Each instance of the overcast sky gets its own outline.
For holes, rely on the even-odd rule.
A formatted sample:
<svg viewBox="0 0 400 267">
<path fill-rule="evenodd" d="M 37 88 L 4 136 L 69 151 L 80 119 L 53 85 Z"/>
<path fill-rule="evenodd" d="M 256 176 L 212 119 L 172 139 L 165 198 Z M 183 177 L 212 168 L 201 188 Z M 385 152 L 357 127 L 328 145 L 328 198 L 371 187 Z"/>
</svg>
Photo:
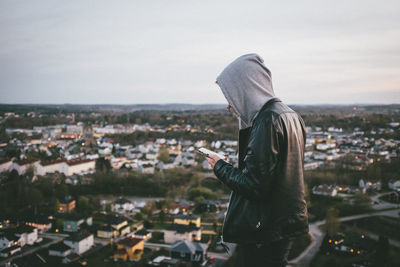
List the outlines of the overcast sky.
<svg viewBox="0 0 400 267">
<path fill-rule="evenodd" d="M 155 103 L 227 103 L 218 87 L 214 84 L 216 76 L 236 57 L 249 53 L 258 53 L 271 71 L 276 95 L 289 104 L 307 104 L 400 103 L 400 0 L 370 1 L 321 1 L 268 1 L 168 0 L 92 1 L 74 0 L 24 1 L 0 0 L 0 103 L 31 103 L 122 104 Z"/>
</svg>

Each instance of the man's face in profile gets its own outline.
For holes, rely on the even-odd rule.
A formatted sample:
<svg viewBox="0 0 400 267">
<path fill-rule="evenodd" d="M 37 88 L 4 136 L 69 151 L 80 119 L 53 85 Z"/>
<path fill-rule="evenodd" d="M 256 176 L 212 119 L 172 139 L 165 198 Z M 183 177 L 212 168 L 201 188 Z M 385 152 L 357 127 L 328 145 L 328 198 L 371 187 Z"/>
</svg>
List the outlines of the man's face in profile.
<svg viewBox="0 0 400 267">
<path fill-rule="evenodd" d="M 232 114 L 238 119 L 238 116 L 235 112 L 234 113 L 230 104 L 228 104 L 226 108 L 227 108 L 228 111 Z M 218 82 L 216 81 L 215 82 L 218 86 Z"/>
</svg>

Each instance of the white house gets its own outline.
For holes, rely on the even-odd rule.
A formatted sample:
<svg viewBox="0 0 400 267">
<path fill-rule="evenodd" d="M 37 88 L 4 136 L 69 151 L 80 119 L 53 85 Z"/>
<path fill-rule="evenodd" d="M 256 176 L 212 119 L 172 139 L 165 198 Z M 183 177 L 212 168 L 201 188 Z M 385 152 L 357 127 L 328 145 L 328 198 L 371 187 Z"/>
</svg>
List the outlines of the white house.
<svg viewBox="0 0 400 267">
<path fill-rule="evenodd" d="M 188 225 L 176 224 L 172 224 L 168 229 L 164 230 L 164 239 L 165 243 L 173 243 L 177 241 L 200 241 L 201 239 L 201 229 L 192 224 Z"/>
<path fill-rule="evenodd" d="M 124 198 L 120 198 L 113 204 L 112 205 L 112 211 L 120 213 L 132 212 L 135 208 L 135 205 L 130 201 Z"/>
<path fill-rule="evenodd" d="M 388 188 L 392 189 L 393 190 L 400 190 L 400 180 L 390 180 L 388 183 Z"/>
<path fill-rule="evenodd" d="M 69 237 L 64 240 L 64 244 L 65 244 L 71 248 L 72 248 L 72 252 L 73 252 L 79 255 L 82 254 L 87 251 L 92 247 L 94 243 L 94 239 L 93 234 L 83 233 L 82 232 L 73 235 Z"/>
<path fill-rule="evenodd" d="M 20 237 L 20 245 L 21 247 L 25 245 L 31 245 L 35 244 L 38 240 L 38 229 L 34 227 L 26 225 L 24 225 L 22 226 L 17 228 L 16 231 L 15 235 L 18 237 Z"/>
<path fill-rule="evenodd" d="M 336 186 L 323 184 L 322 185 L 314 186 L 312 190 L 312 193 L 316 195 L 331 196 L 333 196 L 332 197 L 337 195 L 337 190 Z"/>
<path fill-rule="evenodd" d="M 68 165 L 67 172 L 64 174 L 67 176 L 88 172 L 94 172 L 95 170 L 95 160 L 87 159 L 78 159 L 76 160 L 71 160 L 66 162 L 66 164 Z"/>
<path fill-rule="evenodd" d="M 12 163 L 10 171 L 15 170 L 17 171 L 19 175 L 25 174 L 27 170 L 32 167 L 33 169 L 35 164 L 39 160 L 23 160 L 21 161 L 17 161 Z"/>
<path fill-rule="evenodd" d="M 53 173 L 57 172 L 61 173 L 65 173 L 66 166 L 65 164 L 66 160 L 64 159 L 57 159 L 59 160 L 55 160 L 44 162 L 37 162 L 35 165 L 35 174 L 43 176 L 48 173 Z"/>
<path fill-rule="evenodd" d="M 53 173 L 57 172 L 65 174 L 67 176 L 95 171 L 95 160 L 91 159 L 76 159 L 72 160 L 58 159 L 58 160 L 36 163 L 35 166 L 35 175 L 44 175 L 47 173 Z"/>
</svg>

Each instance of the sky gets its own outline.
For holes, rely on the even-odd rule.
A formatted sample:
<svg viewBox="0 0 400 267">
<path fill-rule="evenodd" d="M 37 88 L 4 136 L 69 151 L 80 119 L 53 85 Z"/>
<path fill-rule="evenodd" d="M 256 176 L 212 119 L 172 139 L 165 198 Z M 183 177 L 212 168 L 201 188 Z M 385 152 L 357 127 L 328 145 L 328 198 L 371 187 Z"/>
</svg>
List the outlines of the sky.
<svg viewBox="0 0 400 267">
<path fill-rule="evenodd" d="M 0 103 L 70 104 L 86 104 L 227 103 L 215 82 L 217 75 L 235 58 L 248 53 L 257 53 L 263 58 L 267 67 L 271 70 L 275 94 L 288 104 L 385 104 L 400 103 L 400 0 L 375 1 L 363 0 L 330 1 L 316 0 L 293 1 L 179 0 L 132 0 L 128 1 L 42 0 L 0 0 Z"/>
</svg>

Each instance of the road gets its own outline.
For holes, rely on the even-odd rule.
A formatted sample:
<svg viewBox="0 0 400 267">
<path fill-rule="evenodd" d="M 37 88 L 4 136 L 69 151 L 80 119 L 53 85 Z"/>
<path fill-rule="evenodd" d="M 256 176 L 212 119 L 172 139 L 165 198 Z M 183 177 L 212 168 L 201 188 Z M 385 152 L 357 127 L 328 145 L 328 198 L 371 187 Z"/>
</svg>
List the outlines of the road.
<svg viewBox="0 0 400 267">
<path fill-rule="evenodd" d="M 388 209 L 393 208 L 400 208 L 400 205 L 398 204 L 391 203 L 379 200 L 380 197 L 391 193 L 392 192 L 388 192 L 384 193 L 381 193 L 371 197 L 371 199 L 373 202 L 378 204 L 373 204 L 372 208 L 378 210 Z"/>
<path fill-rule="evenodd" d="M 290 261 L 288 266 L 297 267 L 304 267 L 309 266 L 310 263 L 319 250 L 322 242 L 325 235 L 326 234 L 319 229 L 321 225 L 325 224 L 325 220 L 323 220 L 312 223 L 309 225 L 312 242 L 298 257 Z M 400 210 L 398 209 L 394 209 L 392 210 L 380 211 L 350 216 L 338 218 L 340 222 L 348 221 L 374 216 L 387 216 L 396 218 L 400 218 L 399 214 Z M 390 238 L 389 242 L 395 246 L 399 245 L 397 240 L 391 240 Z M 379 237 L 372 234 L 368 236 L 374 239 Z"/>
</svg>

